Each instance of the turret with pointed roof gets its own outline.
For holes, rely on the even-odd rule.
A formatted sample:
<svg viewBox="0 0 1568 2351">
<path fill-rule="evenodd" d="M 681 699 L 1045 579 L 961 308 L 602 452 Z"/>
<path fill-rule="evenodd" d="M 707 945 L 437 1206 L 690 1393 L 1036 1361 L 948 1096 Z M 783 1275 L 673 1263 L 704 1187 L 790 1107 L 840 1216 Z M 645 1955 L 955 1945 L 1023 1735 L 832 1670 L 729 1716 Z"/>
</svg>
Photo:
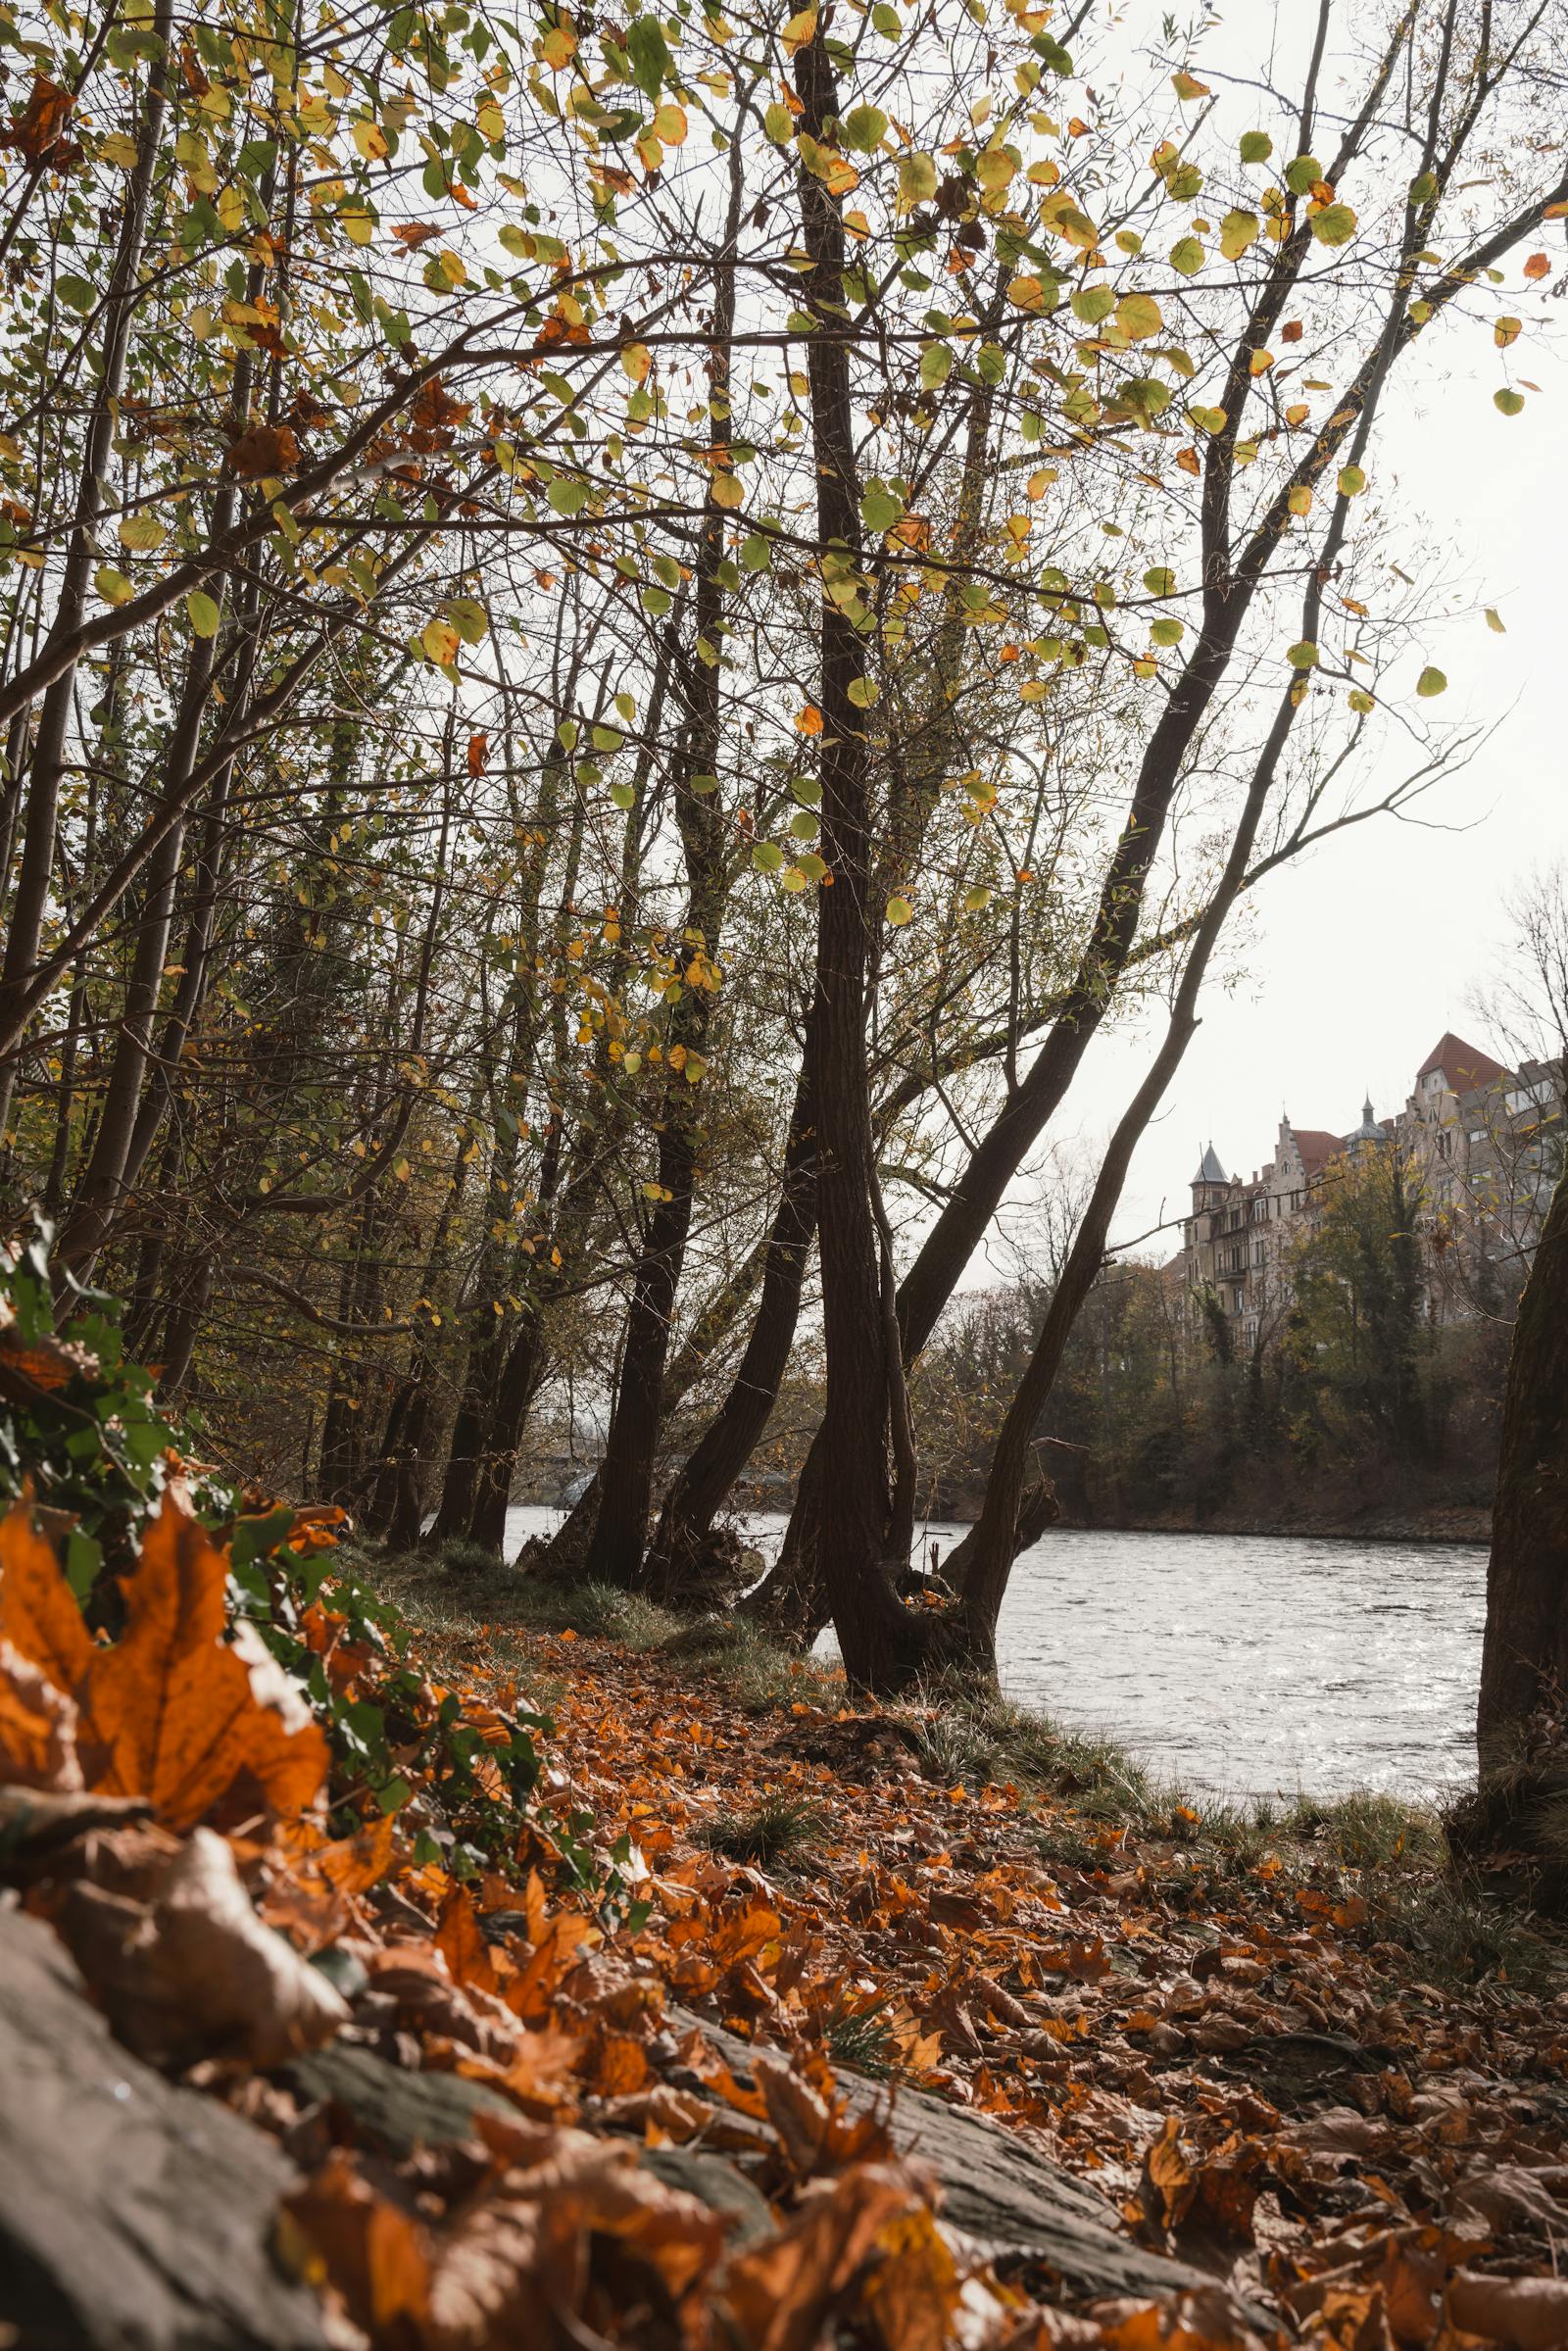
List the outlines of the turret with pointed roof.
<svg viewBox="0 0 1568 2351">
<path fill-rule="evenodd" d="M 1216 1183 L 1225 1184 L 1229 1180 L 1210 1141 L 1202 1152 L 1198 1172 L 1192 1180 L 1194 1184 Z"/>
</svg>

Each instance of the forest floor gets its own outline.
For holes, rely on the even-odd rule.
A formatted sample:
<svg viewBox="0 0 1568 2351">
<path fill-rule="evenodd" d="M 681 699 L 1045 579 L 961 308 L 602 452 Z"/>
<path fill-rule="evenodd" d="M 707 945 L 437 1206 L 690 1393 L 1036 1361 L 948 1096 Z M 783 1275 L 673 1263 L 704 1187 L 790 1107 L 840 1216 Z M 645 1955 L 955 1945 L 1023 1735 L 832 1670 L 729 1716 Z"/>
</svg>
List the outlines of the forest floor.
<svg viewBox="0 0 1568 2351">
<path fill-rule="evenodd" d="M 831 2112 L 833 2074 L 881 2082 L 893 2106 L 917 2089 L 998 2120 L 1095 2188 L 1113 2227 L 1210 2275 L 1232 2298 L 1148 2306 L 1089 2297 L 1022 2263 L 978 2277 L 966 2339 L 1145 2344 L 1232 2338 L 1268 2326 L 1344 2345 L 1568 2341 L 1568 2282 L 1556 2274 L 1568 2227 L 1568 1944 L 1450 1870 L 1438 1821 L 1381 1798 L 1271 1809 L 1202 1805 L 1157 1789 L 1118 1751 L 1010 1709 L 944 1696 L 887 1711 L 851 1701 L 841 1676 L 782 1652 L 737 1625 L 678 1630 L 657 1610 L 600 1589 L 553 1597 L 503 1574 L 469 1582 L 430 1564 L 405 1563 L 387 1579 L 444 1675 L 548 1710 L 564 1784 L 622 1846 L 650 1917 L 618 1937 L 617 1963 L 659 1983 L 662 2000 L 786 2051 Z M 608 2106 L 657 2139 L 713 2144 L 747 2102 L 699 2067 L 677 2096 L 640 2055 Z M 911 2255 L 905 2317 L 846 2304 L 860 2332 L 899 2351 L 958 2331 L 961 2273 Z M 808 2147 L 765 2083 L 751 2107 L 818 2180 L 854 2162 L 846 2124 L 804 2126 Z M 1089 2320 L 1077 2332 L 1059 2315 L 1064 2300 Z"/>
<path fill-rule="evenodd" d="M 34 1918 L 0 1915 L 21 1972 L 63 1935 L 120 2039 L 83 2069 L 118 2068 L 142 2101 L 136 2178 L 155 2178 L 147 2132 L 163 2099 L 173 2145 L 208 2112 L 266 2157 L 264 2239 L 284 2257 L 288 2319 L 137 2340 L 421 2350 L 946 2351 L 1253 2351 L 1298 2340 L 1347 2351 L 1568 2344 L 1568 1954 L 1562 1936 L 1449 1874 L 1438 1823 L 1380 1798 L 1272 1812 L 1185 1802 L 1110 1747 L 949 1691 L 887 1710 L 852 1700 L 841 1677 L 725 1623 L 690 1628 L 602 1588 L 555 1595 L 513 1574 L 365 1555 L 356 1564 L 411 1620 L 417 1697 L 471 1724 L 478 1764 L 522 1713 L 544 1715 L 542 1776 L 506 1850 L 459 1869 L 434 1781 L 344 1841 L 304 1821 L 174 1837 L 121 1798 L 14 1791 L 10 1859 Z M 26 2225 L 49 2239 L 59 2296 L 94 2290 L 81 2092 L 38 2140 L 64 2185 Z M 194 2181 L 161 2217 L 160 2278 L 194 2260 L 210 2228 Z M 74 1621 L 43 1567 L 12 1589 L 13 1630 Z M 0 2020 L 0 2064 L 25 2069 L 41 2029 L 25 2014 Z M 351 1689 L 361 1661 L 336 1650 L 330 1605 L 315 1626 L 326 1671 Z M 106 2162 L 101 2218 L 124 2237 L 124 2172 Z M 111 2323 L 23 2342 L 119 2342 Z M 204 2022 L 228 2035 L 193 2064 L 191 2031 Z M 231 2214 L 218 2271 L 240 2277 Z"/>
</svg>

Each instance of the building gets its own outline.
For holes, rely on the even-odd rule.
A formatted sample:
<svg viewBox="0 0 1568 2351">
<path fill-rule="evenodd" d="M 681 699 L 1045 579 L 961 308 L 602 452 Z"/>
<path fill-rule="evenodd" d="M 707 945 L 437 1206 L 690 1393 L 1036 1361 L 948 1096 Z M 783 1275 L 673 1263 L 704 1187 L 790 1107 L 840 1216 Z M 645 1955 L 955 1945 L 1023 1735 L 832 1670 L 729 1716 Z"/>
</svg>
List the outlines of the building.
<svg viewBox="0 0 1568 2351">
<path fill-rule="evenodd" d="M 1528 1061 L 1514 1070 L 1448 1032 L 1423 1062 L 1401 1111 L 1379 1118 L 1366 1099 L 1359 1122 L 1344 1133 L 1298 1127 L 1282 1115 L 1271 1159 L 1249 1176 L 1227 1173 L 1211 1142 L 1200 1152 L 1180 1260 L 1194 1318 L 1222 1313 L 1238 1353 L 1265 1345 L 1291 1299 L 1291 1271 L 1297 1250 L 1315 1228 L 1336 1176 L 1360 1153 L 1398 1148 L 1406 1153 L 1421 1208 L 1427 1312 L 1435 1319 L 1459 1322 L 1493 1309 L 1520 1285 L 1562 1162 L 1564 1068 L 1563 1060 Z"/>
</svg>

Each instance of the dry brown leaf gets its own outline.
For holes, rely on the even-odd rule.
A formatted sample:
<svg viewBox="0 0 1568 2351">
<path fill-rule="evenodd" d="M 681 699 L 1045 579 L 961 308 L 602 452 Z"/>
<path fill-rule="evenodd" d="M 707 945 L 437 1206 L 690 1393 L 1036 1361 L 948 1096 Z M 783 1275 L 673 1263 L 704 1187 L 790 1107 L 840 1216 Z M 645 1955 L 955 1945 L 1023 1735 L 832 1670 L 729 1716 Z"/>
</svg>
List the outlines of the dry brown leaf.
<svg viewBox="0 0 1568 2351">
<path fill-rule="evenodd" d="M 748 2351 L 811 2351 L 827 2319 L 871 2253 L 883 2229 L 919 2207 L 922 2201 L 914 2177 L 902 2166 L 863 2165 L 817 2188 L 800 2213 L 779 2235 L 742 2254 L 730 2267 L 724 2289 L 735 2328 Z"/>
<path fill-rule="evenodd" d="M 341 2299 L 352 2321 L 378 2339 L 400 2321 L 421 2322 L 428 2306 L 429 2255 L 427 2235 L 416 2217 L 372 2188 L 346 2154 L 335 2151 L 313 2179 L 286 2199 L 279 2215 L 278 2248 L 287 2265 L 318 2285 L 328 2282 Z"/>
<path fill-rule="evenodd" d="M 1553 2278 L 1501 2278 L 1460 2270 L 1448 2283 L 1447 2316 L 1464 2332 L 1518 2346 L 1520 2351 L 1553 2351 L 1568 2340 L 1568 2279 Z"/>
<path fill-rule="evenodd" d="M 893 2219 L 879 2233 L 876 2246 L 883 2257 L 867 2282 L 863 2299 L 887 2351 L 942 2351 L 963 2288 L 952 2251 L 929 2208 L 918 2206 Z"/>
<path fill-rule="evenodd" d="M 299 463 L 299 448 L 295 434 L 289 427 L 280 425 L 256 425 L 232 441 L 227 454 L 227 465 L 242 480 L 253 480 L 282 474 L 294 468 Z"/>
<path fill-rule="evenodd" d="M 0 1784 L 70 1792 L 82 1790 L 83 1781 L 75 1744 L 76 1706 L 49 1679 L 42 1669 L 22 1655 L 9 1641 L 0 1638 Z"/>
<path fill-rule="evenodd" d="M 542 2336 L 550 2312 L 579 2310 L 587 2278 L 590 2235 L 613 2237 L 656 2270 L 667 2294 L 677 2303 L 714 2265 L 725 2241 L 722 2218 L 695 2196 L 667 2187 L 638 2165 L 631 2147 L 569 2129 L 554 2133 L 540 2161 L 509 2171 L 498 2184 L 473 2203 L 442 2249 L 432 2280 L 425 2339 L 433 2351 L 482 2351 L 482 2346 Z"/>
<path fill-rule="evenodd" d="M 171 1854 L 153 1901 L 144 1904 L 86 1883 L 71 1886 L 59 1910 L 58 1928 L 122 2041 L 141 2054 L 166 2063 L 210 2054 L 234 2055 L 266 2068 L 327 2039 L 349 2019 L 346 2003 L 326 1979 L 257 1916 L 238 1875 L 231 1847 L 213 1832 L 199 1829 Z"/>
</svg>

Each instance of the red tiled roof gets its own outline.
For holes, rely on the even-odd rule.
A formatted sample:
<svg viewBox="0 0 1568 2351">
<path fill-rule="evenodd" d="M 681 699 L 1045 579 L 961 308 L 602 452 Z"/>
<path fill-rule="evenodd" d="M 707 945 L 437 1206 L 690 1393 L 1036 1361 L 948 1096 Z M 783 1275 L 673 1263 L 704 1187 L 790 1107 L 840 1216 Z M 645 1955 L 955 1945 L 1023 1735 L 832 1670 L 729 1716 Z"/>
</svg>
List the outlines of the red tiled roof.
<svg viewBox="0 0 1568 2351">
<path fill-rule="evenodd" d="M 1341 1153 L 1345 1148 L 1345 1138 L 1326 1131 L 1294 1128 L 1292 1132 L 1308 1173 L 1314 1173 L 1330 1160 Z"/>
<path fill-rule="evenodd" d="M 1493 1086 L 1507 1077 L 1508 1072 L 1492 1056 L 1448 1032 L 1443 1037 L 1417 1072 L 1417 1082 L 1435 1070 L 1441 1070 L 1454 1091 L 1461 1094 Z"/>
</svg>

